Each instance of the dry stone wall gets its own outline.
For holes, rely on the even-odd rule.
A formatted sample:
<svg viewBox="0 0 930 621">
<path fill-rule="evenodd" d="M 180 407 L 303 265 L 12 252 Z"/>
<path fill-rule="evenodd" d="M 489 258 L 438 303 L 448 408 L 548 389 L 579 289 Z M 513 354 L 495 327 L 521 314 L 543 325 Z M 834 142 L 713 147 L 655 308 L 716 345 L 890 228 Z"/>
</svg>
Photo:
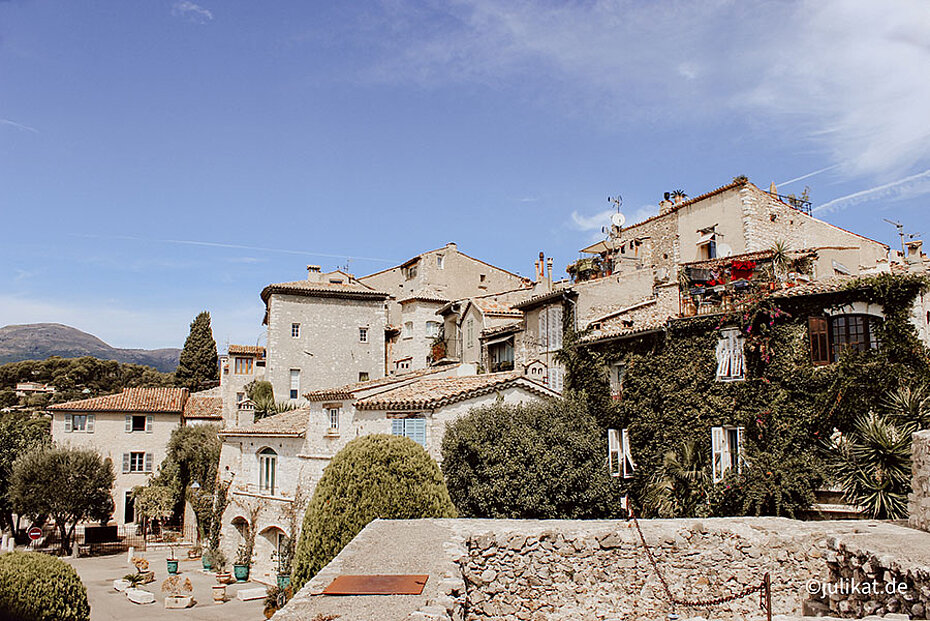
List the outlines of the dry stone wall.
<svg viewBox="0 0 930 621">
<path fill-rule="evenodd" d="M 912 445 L 912 492 L 909 497 L 909 522 L 912 527 L 930 531 L 930 430 L 914 433 Z"/>
</svg>

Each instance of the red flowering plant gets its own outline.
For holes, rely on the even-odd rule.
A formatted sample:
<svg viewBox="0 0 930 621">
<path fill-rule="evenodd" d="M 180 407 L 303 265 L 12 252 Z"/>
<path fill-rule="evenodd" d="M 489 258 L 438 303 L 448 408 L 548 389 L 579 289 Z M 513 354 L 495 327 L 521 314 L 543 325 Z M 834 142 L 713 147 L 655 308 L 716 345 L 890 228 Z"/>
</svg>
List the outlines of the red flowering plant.
<svg viewBox="0 0 930 621">
<path fill-rule="evenodd" d="M 720 320 L 716 329 L 720 330 L 726 327 L 738 326 L 745 341 L 745 353 L 748 361 L 751 356 L 763 364 L 770 364 L 773 350 L 772 343 L 776 322 L 790 318 L 790 314 L 773 303 L 770 291 L 758 290 L 746 296 L 738 308 L 723 315 Z"/>
</svg>

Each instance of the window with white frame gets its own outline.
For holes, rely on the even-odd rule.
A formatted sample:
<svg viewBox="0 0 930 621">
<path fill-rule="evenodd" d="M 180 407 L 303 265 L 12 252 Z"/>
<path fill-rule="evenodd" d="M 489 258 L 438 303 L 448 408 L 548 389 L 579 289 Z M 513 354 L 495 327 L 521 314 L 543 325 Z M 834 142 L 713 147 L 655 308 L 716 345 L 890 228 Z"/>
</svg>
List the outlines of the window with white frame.
<svg viewBox="0 0 930 621">
<path fill-rule="evenodd" d="M 250 357 L 236 357 L 234 360 L 234 370 L 235 374 L 251 374 L 253 369 L 253 359 Z"/>
<path fill-rule="evenodd" d="M 369 343 L 369 331 L 368 327 L 359 327 L 359 343 Z"/>
<path fill-rule="evenodd" d="M 153 431 L 154 415 L 125 415 L 125 429 L 126 433 L 141 432 L 152 433 Z"/>
<path fill-rule="evenodd" d="M 84 433 L 94 433 L 95 427 L 95 414 L 64 414 L 64 431 L 67 433 L 75 432 Z"/>
<path fill-rule="evenodd" d="M 153 469 L 153 453 L 139 452 L 133 452 L 123 453 L 123 466 L 122 471 L 125 473 L 150 473 Z"/>
<path fill-rule="evenodd" d="M 340 409 L 338 408 L 327 408 L 328 428 L 330 432 L 338 431 L 339 427 Z"/>
<path fill-rule="evenodd" d="M 636 467 L 631 453 L 628 430 L 608 429 L 608 463 L 610 475 L 614 477 L 632 478 Z"/>
<path fill-rule="evenodd" d="M 409 321 L 404 323 L 403 328 L 403 338 L 408 339 L 413 337 L 413 331 L 414 325 L 413 321 Z"/>
<path fill-rule="evenodd" d="M 743 459 L 742 455 L 744 427 L 712 427 L 712 470 L 714 483 L 721 481 L 730 469 L 741 472 Z"/>
<path fill-rule="evenodd" d="M 737 328 L 729 328 L 720 331 L 716 351 L 716 359 L 717 363 L 716 376 L 717 381 L 735 381 L 745 379 L 744 339 Z"/>
<path fill-rule="evenodd" d="M 538 324 L 538 340 L 543 351 L 553 351 L 561 349 L 562 345 L 562 307 L 557 305 L 544 308 L 539 311 Z"/>
<path fill-rule="evenodd" d="M 426 321 L 426 336 L 433 338 L 439 336 L 441 324 L 436 321 Z"/>
<path fill-rule="evenodd" d="M 465 339 L 467 348 L 472 348 L 474 344 L 474 319 L 468 319 L 466 322 Z"/>
<path fill-rule="evenodd" d="M 299 398 L 300 382 L 300 369 L 290 369 L 290 386 L 289 397 L 291 400 L 295 400 Z"/>
<path fill-rule="evenodd" d="M 409 438 L 425 447 L 426 445 L 426 419 L 423 417 L 408 417 L 406 418 L 396 418 L 392 419 L 392 434 Z"/>
<path fill-rule="evenodd" d="M 553 367 L 548 369 L 547 379 L 546 383 L 549 388 L 554 391 L 560 393 L 563 391 L 563 370 L 557 367 Z"/>
<path fill-rule="evenodd" d="M 292 323 L 291 326 L 291 336 L 297 339 L 300 335 L 300 323 Z"/>
<path fill-rule="evenodd" d="M 260 492 L 271 495 L 275 494 L 277 454 L 272 448 L 265 448 L 258 452 L 259 470 L 259 488 Z"/>
<path fill-rule="evenodd" d="M 609 378 L 611 395 L 614 400 L 619 400 L 622 398 L 623 384 L 626 372 L 626 363 L 616 363 L 610 366 Z"/>
<path fill-rule="evenodd" d="M 410 368 L 412 358 L 405 358 L 395 362 L 395 369 L 399 371 L 404 370 L 409 370 Z"/>
</svg>

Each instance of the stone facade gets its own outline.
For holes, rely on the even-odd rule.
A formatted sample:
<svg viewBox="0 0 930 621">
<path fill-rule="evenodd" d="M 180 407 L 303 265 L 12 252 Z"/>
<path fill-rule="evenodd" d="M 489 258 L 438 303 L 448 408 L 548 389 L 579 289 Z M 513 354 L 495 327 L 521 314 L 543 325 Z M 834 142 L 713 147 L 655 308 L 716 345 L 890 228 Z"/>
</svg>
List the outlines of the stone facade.
<svg viewBox="0 0 930 621">
<path fill-rule="evenodd" d="M 909 522 L 912 527 L 930 531 L 930 430 L 925 430 L 913 434 L 912 451 L 912 492 L 909 497 Z"/>
<path fill-rule="evenodd" d="M 631 521 L 438 520 L 374 521 L 273 618 L 288 621 L 333 612 L 333 599 L 319 594 L 340 573 L 377 573 L 382 558 L 401 559 L 391 565 L 391 573 L 430 573 L 423 596 L 384 596 L 386 618 L 416 621 L 513 620 L 536 621 L 665 619 L 673 609 Z M 930 593 L 930 534 L 880 522 L 802 522 L 781 518 L 714 518 L 701 520 L 643 520 L 639 525 L 674 598 L 689 601 L 715 599 L 760 586 L 766 573 L 770 574 L 773 612 L 783 618 L 830 611 L 834 616 L 853 617 L 867 610 L 881 615 L 895 611 L 926 619 L 925 605 Z M 677 605 L 674 610 L 684 618 L 723 619 L 764 619 L 758 592 L 739 599 L 715 605 Z M 906 585 L 904 596 L 860 606 L 860 599 L 841 594 L 844 578 Z M 344 598 L 337 611 L 345 621 L 368 618 L 360 614 L 364 598 Z M 436 550 L 443 549 L 425 560 L 416 553 L 421 549 Z M 828 604 L 817 599 L 820 592 L 833 593 Z"/>
<path fill-rule="evenodd" d="M 223 426 L 236 426 L 245 424 L 247 420 L 242 420 L 243 416 L 251 417 L 252 410 L 240 410 L 240 406 L 247 398 L 246 386 L 252 382 L 264 380 L 266 373 L 265 347 L 254 346 L 230 345 L 226 354 L 220 356 L 220 391 L 223 401 Z"/>
</svg>

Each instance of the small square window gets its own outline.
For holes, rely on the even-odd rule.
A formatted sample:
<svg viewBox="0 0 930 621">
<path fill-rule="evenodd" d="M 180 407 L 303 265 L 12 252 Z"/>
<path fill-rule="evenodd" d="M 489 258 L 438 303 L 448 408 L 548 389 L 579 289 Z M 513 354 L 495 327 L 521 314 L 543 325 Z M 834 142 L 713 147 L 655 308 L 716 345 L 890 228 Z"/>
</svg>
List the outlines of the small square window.
<svg viewBox="0 0 930 621">
<path fill-rule="evenodd" d="M 142 416 L 135 415 L 137 416 L 132 416 L 132 426 L 131 430 L 134 432 L 144 432 L 146 429 L 146 416 L 142 415 Z"/>
<path fill-rule="evenodd" d="M 85 431 L 86 429 L 87 415 L 74 415 L 72 419 L 72 427 L 73 431 Z"/>
<path fill-rule="evenodd" d="M 292 323 L 291 326 L 291 336 L 297 339 L 300 335 L 300 324 L 298 323 Z"/>
<path fill-rule="evenodd" d="M 413 337 L 413 331 L 414 323 L 411 321 L 404 323 L 403 330 L 403 338 L 408 339 Z"/>
<path fill-rule="evenodd" d="M 339 429 L 339 420 L 340 410 L 337 408 L 328 408 L 327 411 L 329 427 L 330 431 L 335 431 Z"/>
<path fill-rule="evenodd" d="M 364 382 L 369 381 L 369 373 L 367 372 L 359 372 L 358 377 L 358 381 L 360 382 Z"/>
<path fill-rule="evenodd" d="M 130 452 L 130 463 L 129 472 L 144 472 L 145 452 Z"/>
<path fill-rule="evenodd" d="M 364 343 L 369 343 L 369 331 L 367 327 L 359 327 L 359 342 Z"/>
<path fill-rule="evenodd" d="M 444 269 L 444 259 L 443 255 L 437 255 L 436 259 L 436 264 L 438 269 Z"/>
</svg>

